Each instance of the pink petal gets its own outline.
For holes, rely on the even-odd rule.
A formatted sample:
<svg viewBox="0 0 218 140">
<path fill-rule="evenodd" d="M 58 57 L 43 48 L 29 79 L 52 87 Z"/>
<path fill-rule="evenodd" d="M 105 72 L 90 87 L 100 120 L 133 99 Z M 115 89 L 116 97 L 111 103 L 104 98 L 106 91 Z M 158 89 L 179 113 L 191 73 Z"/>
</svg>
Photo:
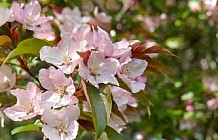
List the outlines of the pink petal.
<svg viewBox="0 0 218 140">
<path fill-rule="evenodd" d="M 49 78 L 49 74 L 50 74 L 49 70 L 45 69 L 41 69 L 39 72 L 39 80 L 42 86 L 43 87 L 48 90 L 53 90 L 55 87 Z"/>
<path fill-rule="evenodd" d="M 45 125 L 42 127 L 42 131 L 46 137 L 52 140 L 60 140 L 60 136 L 58 131 L 53 127 L 49 125 Z"/>
<path fill-rule="evenodd" d="M 40 59 L 43 61 L 45 61 L 52 64 L 57 65 L 61 65 L 62 63 L 63 58 L 62 57 L 58 48 L 57 47 L 53 47 L 53 48 L 49 46 L 45 46 L 41 48 L 40 53 Z"/>
</svg>

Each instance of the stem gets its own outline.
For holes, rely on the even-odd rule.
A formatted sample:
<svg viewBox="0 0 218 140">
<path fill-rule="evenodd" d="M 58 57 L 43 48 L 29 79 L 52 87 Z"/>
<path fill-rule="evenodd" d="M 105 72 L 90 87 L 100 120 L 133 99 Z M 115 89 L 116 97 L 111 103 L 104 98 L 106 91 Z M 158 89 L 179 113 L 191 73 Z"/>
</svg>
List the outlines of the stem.
<svg viewBox="0 0 218 140">
<path fill-rule="evenodd" d="M 25 63 L 21 58 L 21 57 L 18 56 L 17 58 L 21 66 L 21 68 L 22 68 L 32 77 L 38 82 L 41 88 L 42 88 L 42 87 L 39 80 L 30 70 Z"/>
</svg>

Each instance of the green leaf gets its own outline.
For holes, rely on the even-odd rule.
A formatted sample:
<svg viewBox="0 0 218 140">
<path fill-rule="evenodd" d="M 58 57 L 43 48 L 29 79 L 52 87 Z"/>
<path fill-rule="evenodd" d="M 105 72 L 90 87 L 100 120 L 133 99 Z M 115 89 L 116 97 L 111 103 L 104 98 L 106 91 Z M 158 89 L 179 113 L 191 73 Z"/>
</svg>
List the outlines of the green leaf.
<svg viewBox="0 0 218 140">
<path fill-rule="evenodd" d="M 102 96 L 100 90 L 93 86 L 89 83 L 87 83 L 87 88 L 88 94 L 87 92 L 88 98 L 88 99 L 90 102 L 91 109 L 92 113 L 93 122 L 96 133 L 96 137 L 99 138 L 103 132 L 106 127 L 107 123 L 107 113 L 103 98 L 102 100 Z"/>
<path fill-rule="evenodd" d="M 107 86 L 105 87 L 103 93 L 104 91 L 104 94 L 100 94 L 103 100 L 104 104 L 106 108 L 107 118 L 107 123 L 109 121 L 112 108 L 112 101 L 111 94 L 109 86 Z"/>
<path fill-rule="evenodd" d="M 117 131 L 112 128 L 108 126 L 107 126 L 105 130 L 106 133 L 109 140 L 124 140 L 124 139 Z"/>
<path fill-rule="evenodd" d="M 132 93 L 131 89 L 119 78 L 117 76 L 117 80 L 121 88 L 125 89 L 126 90 L 131 93 Z"/>
<path fill-rule="evenodd" d="M 0 8 L 9 8 L 11 4 L 8 2 L 0 2 Z"/>
<path fill-rule="evenodd" d="M 151 114 L 150 109 L 150 104 L 151 104 L 147 94 L 146 92 L 141 91 L 137 93 L 134 93 L 133 96 L 137 98 L 139 102 L 141 102 L 146 108 L 148 112 L 149 118 Z"/>
<path fill-rule="evenodd" d="M 23 126 L 18 127 L 12 130 L 11 133 L 13 135 L 21 132 L 30 131 L 40 131 L 39 127 L 37 126 L 39 125 L 30 124 L 29 125 Z"/>
<path fill-rule="evenodd" d="M 51 45 L 47 42 L 39 39 L 34 38 L 30 38 L 30 39 L 25 40 L 19 43 L 17 47 L 12 51 L 11 51 L 5 60 L 3 64 L 10 59 L 16 56 L 24 54 L 32 54 L 38 56 L 39 54 L 40 49 L 44 46 L 49 46 Z"/>
<path fill-rule="evenodd" d="M 115 102 L 112 104 L 112 112 L 122 119 L 126 124 L 126 121 L 124 116 L 120 111 L 118 108 L 118 107 Z"/>
</svg>

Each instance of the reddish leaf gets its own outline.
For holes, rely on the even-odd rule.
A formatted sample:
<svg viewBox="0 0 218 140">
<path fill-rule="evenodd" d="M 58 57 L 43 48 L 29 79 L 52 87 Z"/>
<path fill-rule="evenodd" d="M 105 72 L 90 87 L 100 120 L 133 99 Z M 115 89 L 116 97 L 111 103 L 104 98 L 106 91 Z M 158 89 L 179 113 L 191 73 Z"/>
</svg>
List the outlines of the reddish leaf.
<svg viewBox="0 0 218 140">
<path fill-rule="evenodd" d="M 154 42 L 148 41 L 145 42 L 137 42 L 132 45 L 131 44 L 132 50 L 133 57 L 134 56 L 138 56 L 138 57 L 142 56 L 146 54 L 153 53 L 159 53 L 173 56 L 178 57 L 172 53 L 164 48 L 158 44 Z"/>
<path fill-rule="evenodd" d="M 162 72 L 169 73 L 170 74 L 174 74 L 174 71 L 172 70 L 167 66 L 159 62 L 152 59 L 147 60 L 148 62 L 148 67 L 147 68 L 151 70 L 153 69 L 154 70 L 155 69 L 161 73 Z"/>
<path fill-rule="evenodd" d="M 89 51 L 83 52 L 77 52 L 79 56 L 80 54 L 80 57 L 84 58 L 83 59 L 84 64 L 87 65 L 88 60 L 91 53 L 90 49 Z"/>
<path fill-rule="evenodd" d="M 63 9 L 62 7 L 58 6 L 51 5 L 50 7 L 52 8 L 52 11 L 59 13 L 61 13 Z"/>
<path fill-rule="evenodd" d="M 12 37 L 15 43 L 18 43 L 19 35 L 19 30 L 18 29 L 20 25 L 18 24 L 14 26 L 10 29 Z"/>
<path fill-rule="evenodd" d="M 103 23 L 98 20 L 94 18 L 94 19 L 91 20 L 87 23 L 90 25 L 95 27 L 96 30 L 98 25 L 100 27 L 103 29 L 108 32 L 110 31 L 111 27 L 112 26 L 108 23 Z"/>
</svg>

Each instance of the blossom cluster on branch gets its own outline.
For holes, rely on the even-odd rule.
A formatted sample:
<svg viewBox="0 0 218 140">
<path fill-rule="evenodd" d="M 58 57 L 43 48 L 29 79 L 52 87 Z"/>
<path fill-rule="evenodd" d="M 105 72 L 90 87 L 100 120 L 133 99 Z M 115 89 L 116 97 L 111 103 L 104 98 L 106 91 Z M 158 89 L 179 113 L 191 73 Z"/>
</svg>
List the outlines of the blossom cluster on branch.
<svg viewBox="0 0 218 140">
<path fill-rule="evenodd" d="M 34 78 L 37 80 L 35 82 L 28 82 L 25 89 L 18 88 L 12 89 L 15 84 L 15 74 L 8 65 L 3 65 L 0 70 L 1 79 L 0 80 L 0 92 L 7 92 L 16 97 L 16 104 L 10 107 L 6 106 L 4 112 L 7 117 L 14 121 L 22 121 L 30 119 L 39 115 L 41 124 L 42 130 L 46 138 L 53 140 L 66 140 L 75 139 L 78 133 L 79 125 L 86 129 L 89 124 L 86 122 L 91 122 L 91 126 L 95 131 L 93 135 L 99 138 L 103 132 L 112 133 L 108 129 L 117 130 L 112 132 L 116 134 L 122 130 L 131 119 L 128 115 L 129 108 L 136 108 L 139 100 L 149 108 L 149 101 L 147 96 L 144 92 L 147 79 L 144 73 L 147 68 L 151 70 L 158 71 L 158 63 L 150 57 L 149 53 L 160 53 L 174 55 L 153 42 L 127 41 L 112 42 L 108 33 L 99 26 L 103 24 L 109 24 L 112 18 L 104 13 L 99 13 L 97 7 L 94 12 L 94 17 L 88 16 L 82 16 L 78 8 L 71 9 L 69 8 L 63 8 L 60 12 L 54 11 L 54 17 L 42 15 L 41 11 L 41 7 L 38 1 L 34 0 L 26 4 L 13 3 L 10 9 L 0 9 L 1 15 L 6 15 L 0 18 L 0 26 L 7 26 L 5 23 L 16 25 L 10 28 L 12 42 L 19 45 L 11 51 L 3 63 L 14 57 L 19 61 L 22 68 Z M 24 54 L 35 54 L 40 59 L 38 63 L 46 63 L 48 67 L 40 68 L 38 76 L 31 73 L 28 64 L 25 60 Z M 27 39 L 19 42 L 19 29 L 22 25 L 26 32 L 33 31 L 33 39 Z M 52 29 L 55 24 L 60 32 L 60 41 Z M 23 44 L 31 42 L 34 47 L 26 46 Z M 55 40 L 58 41 L 54 46 L 50 43 Z M 43 39 L 48 41 L 40 40 Z"/>
</svg>

